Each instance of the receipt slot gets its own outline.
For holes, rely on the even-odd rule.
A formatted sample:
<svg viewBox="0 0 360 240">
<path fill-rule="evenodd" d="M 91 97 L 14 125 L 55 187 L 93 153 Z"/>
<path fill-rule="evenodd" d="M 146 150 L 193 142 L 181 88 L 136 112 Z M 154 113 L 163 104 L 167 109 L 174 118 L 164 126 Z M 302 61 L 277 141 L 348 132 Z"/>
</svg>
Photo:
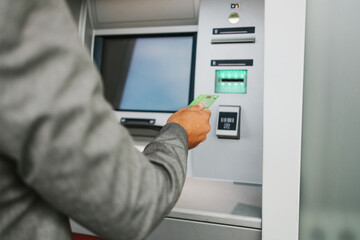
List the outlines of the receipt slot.
<svg viewBox="0 0 360 240">
<path fill-rule="evenodd" d="M 240 119 L 241 107 L 239 106 L 228 106 L 220 105 L 218 109 L 217 123 L 216 134 L 218 138 L 240 139 Z"/>
</svg>

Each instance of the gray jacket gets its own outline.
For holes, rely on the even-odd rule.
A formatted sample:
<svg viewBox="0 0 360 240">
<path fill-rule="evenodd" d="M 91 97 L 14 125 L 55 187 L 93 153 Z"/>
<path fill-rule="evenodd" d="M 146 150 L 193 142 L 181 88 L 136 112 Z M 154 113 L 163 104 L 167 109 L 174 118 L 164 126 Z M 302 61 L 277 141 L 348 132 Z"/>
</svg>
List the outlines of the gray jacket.
<svg viewBox="0 0 360 240">
<path fill-rule="evenodd" d="M 71 239 L 71 235 L 68 217 L 72 218 L 105 239 L 142 239 L 158 224 L 174 205 L 180 193 L 186 175 L 187 137 L 185 130 L 175 123 L 167 124 L 156 139 L 148 145 L 143 154 L 137 151 L 127 131 L 118 124 L 109 105 L 104 101 L 100 78 L 89 57 L 78 38 L 76 27 L 64 2 L 59 0 L 0 0 L 0 217 L 0 240 L 42 240 Z"/>
</svg>

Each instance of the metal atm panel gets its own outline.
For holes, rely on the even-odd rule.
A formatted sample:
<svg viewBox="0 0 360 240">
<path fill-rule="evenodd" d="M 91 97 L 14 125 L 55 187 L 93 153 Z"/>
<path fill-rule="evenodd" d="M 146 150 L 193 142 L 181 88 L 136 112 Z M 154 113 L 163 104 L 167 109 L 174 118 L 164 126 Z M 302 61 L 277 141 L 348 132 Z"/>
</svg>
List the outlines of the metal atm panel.
<svg viewBox="0 0 360 240">
<path fill-rule="evenodd" d="M 216 94 L 221 95 L 211 108 L 212 114 L 211 123 L 212 129 L 208 136 L 207 141 L 199 145 L 196 149 L 192 150 L 191 166 L 192 170 L 192 176 L 258 184 L 262 184 L 263 120 L 263 76 L 264 62 L 263 58 L 264 40 L 264 2 L 260 0 L 244 0 L 235 5 L 227 1 L 209 0 L 203 0 L 200 7 L 195 84 L 195 97 L 201 94 Z M 218 109 L 220 105 L 232 105 L 241 107 L 240 132 L 240 139 L 219 139 L 216 135 L 216 130 Z M 216 75 L 218 70 L 241 70 L 246 71 L 246 93 L 217 93 L 215 89 Z M 234 24 L 229 22 L 229 16 L 236 12 L 240 18 L 238 23 Z M 253 41 L 242 41 L 247 39 L 253 39 Z"/>
</svg>

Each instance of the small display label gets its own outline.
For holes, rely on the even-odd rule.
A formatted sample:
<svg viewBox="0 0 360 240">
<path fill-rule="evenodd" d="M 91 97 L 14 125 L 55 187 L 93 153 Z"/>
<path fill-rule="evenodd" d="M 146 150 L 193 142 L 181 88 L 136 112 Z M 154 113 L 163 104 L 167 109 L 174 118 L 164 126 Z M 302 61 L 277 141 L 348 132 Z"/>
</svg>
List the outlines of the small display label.
<svg viewBox="0 0 360 240">
<path fill-rule="evenodd" d="M 218 130 L 236 130 L 237 116 L 238 114 L 235 112 L 220 112 L 219 115 Z"/>
</svg>

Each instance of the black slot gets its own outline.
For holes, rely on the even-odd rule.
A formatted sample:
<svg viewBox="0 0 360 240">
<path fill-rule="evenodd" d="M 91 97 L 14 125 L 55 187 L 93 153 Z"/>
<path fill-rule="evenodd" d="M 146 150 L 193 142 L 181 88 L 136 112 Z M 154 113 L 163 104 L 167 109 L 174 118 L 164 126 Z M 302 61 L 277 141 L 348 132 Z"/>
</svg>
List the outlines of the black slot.
<svg viewBox="0 0 360 240">
<path fill-rule="evenodd" d="M 228 34 L 254 34 L 255 32 L 255 27 L 241 27 L 237 28 L 214 28 L 213 31 L 213 35 Z"/>
<path fill-rule="evenodd" d="M 244 82 L 244 79 L 238 79 L 225 78 L 220 80 L 222 81 L 220 82 Z"/>
<path fill-rule="evenodd" d="M 121 118 L 121 124 L 126 125 L 154 125 L 155 123 L 155 119 L 145 119 L 129 118 Z"/>
<path fill-rule="evenodd" d="M 126 127 L 131 135 L 137 137 L 156 137 L 159 133 L 162 127 L 160 126 L 156 126 L 155 123 L 155 119 L 147 119 L 127 118 L 121 118 L 121 119 L 120 123 L 125 127 Z"/>
<path fill-rule="evenodd" d="M 253 66 L 253 60 L 251 59 L 236 59 L 232 60 L 211 60 L 211 66 Z"/>
</svg>

